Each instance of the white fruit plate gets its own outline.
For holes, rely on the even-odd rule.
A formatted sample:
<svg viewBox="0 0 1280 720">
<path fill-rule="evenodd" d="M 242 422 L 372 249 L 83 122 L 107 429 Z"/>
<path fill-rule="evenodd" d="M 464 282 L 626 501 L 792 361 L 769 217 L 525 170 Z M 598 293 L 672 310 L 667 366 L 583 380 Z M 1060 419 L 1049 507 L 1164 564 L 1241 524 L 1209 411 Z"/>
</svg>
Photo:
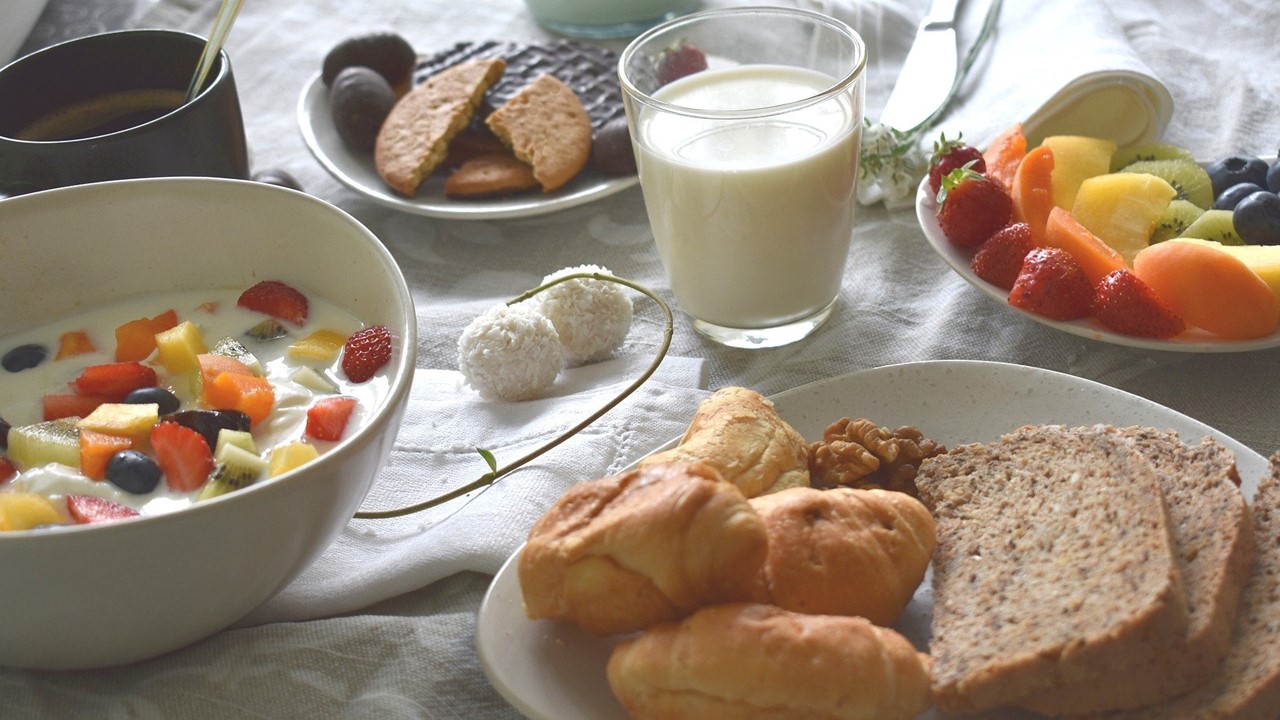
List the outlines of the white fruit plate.
<svg viewBox="0 0 1280 720">
<path fill-rule="evenodd" d="M 1043 324 L 1071 334 L 1108 343 L 1146 349 L 1181 352 L 1217 353 L 1255 351 L 1280 346 L 1280 330 L 1267 337 L 1249 340 L 1232 340 L 1220 338 L 1195 327 L 1173 339 L 1165 340 L 1129 336 L 1109 331 L 1093 320 L 1057 321 L 1009 305 L 1007 291 L 978 277 L 970 267 L 973 251 L 958 247 L 947 240 L 936 221 L 937 203 L 925 177 L 918 189 L 916 199 L 917 217 L 927 240 L 933 248 L 953 270 L 973 286 L 1012 311 Z"/>
<path fill-rule="evenodd" d="M 535 192 L 504 197 L 468 200 L 455 200 L 444 195 L 442 178 L 437 174 L 426 181 L 413 198 L 405 197 L 391 190 L 377 173 L 371 153 L 358 153 L 347 147 L 338 134 L 333 122 L 327 90 L 318 71 L 304 87 L 297 106 L 297 119 L 305 144 L 322 166 L 338 181 L 352 190 L 384 206 L 411 213 L 445 219 L 478 220 L 531 217 L 571 208 L 599 200 L 632 187 L 638 183 L 638 176 L 604 177 L 588 167 L 565 186 L 552 193 Z"/>
<path fill-rule="evenodd" d="M 1039 368 L 983 361 L 927 361 L 875 368 L 808 384 L 771 397 L 779 414 L 805 437 L 818 437 L 830 422 L 854 412 L 889 427 L 914 425 L 929 437 L 949 447 L 968 442 L 988 442 L 1024 424 L 1111 425 L 1143 425 L 1176 430 L 1185 441 L 1196 442 L 1211 435 L 1234 453 L 1243 491 L 1250 498 L 1268 467 L 1266 458 L 1211 427 L 1154 402 L 1096 382 Z M 518 549 L 498 572 L 480 607 L 477 619 L 477 646 L 481 663 L 492 685 L 518 710 L 532 720 L 624 720 L 629 716 L 609 691 L 604 668 L 617 639 L 594 637 L 568 623 L 526 618 L 516 567 Z M 921 649 L 927 648 L 932 604 L 931 580 L 927 576 L 894 627 Z M 1031 720 L 1031 714 L 1009 710 L 969 716 L 969 720 Z M 952 717 L 933 709 L 917 720 L 943 720 Z"/>
</svg>

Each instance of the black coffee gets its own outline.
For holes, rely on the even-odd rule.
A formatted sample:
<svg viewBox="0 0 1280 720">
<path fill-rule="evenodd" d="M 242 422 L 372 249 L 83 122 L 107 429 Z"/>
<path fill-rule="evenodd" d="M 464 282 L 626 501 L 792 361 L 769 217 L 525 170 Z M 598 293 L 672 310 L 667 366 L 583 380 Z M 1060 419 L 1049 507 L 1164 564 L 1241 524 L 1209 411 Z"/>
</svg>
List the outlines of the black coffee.
<svg viewBox="0 0 1280 720">
<path fill-rule="evenodd" d="M 60 108 L 41 117 L 25 126 L 15 137 L 20 140 L 37 141 L 71 140 L 98 136 L 120 131 L 158 118 L 174 110 L 185 101 L 185 93 L 177 90 L 142 89 L 116 92 L 82 101 Z"/>
</svg>

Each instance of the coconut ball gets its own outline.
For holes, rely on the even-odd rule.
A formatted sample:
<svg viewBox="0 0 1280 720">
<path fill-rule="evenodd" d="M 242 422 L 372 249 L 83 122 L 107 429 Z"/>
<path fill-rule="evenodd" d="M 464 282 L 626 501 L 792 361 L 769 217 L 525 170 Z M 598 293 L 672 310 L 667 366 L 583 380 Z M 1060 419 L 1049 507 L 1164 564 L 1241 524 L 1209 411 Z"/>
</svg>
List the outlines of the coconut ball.
<svg viewBox="0 0 1280 720">
<path fill-rule="evenodd" d="M 629 330 L 633 312 L 632 300 L 622 285 L 609 281 L 585 278 L 579 278 L 563 282 L 541 292 L 532 298 L 541 313 L 551 321 L 559 335 L 567 361 L 573 366 L 603 359 L 621 347 Z M 593 265 L 565 268 L 544 278 L 544 284 L 567 275 L 583 272 L 594 272 L 613 275 L 607 268 Z"/>
<path fill-rule="evenodd" d="M 466 382 L 484 398 L 511 401 L 532 399 L 552 384 L 565 363 L 560 338 L 555 327 L 550 320 L 524 302 L 515 306 L 497 305 L 473 320 L 462 333 L 459 342 L 458 364 Z"/>
</svg>

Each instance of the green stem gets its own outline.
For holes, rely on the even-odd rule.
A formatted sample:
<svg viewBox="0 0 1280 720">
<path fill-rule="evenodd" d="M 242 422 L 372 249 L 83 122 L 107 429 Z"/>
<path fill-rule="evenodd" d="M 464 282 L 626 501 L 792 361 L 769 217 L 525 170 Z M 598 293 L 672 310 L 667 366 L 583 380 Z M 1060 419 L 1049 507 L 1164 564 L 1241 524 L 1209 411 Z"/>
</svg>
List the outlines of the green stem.
<svg viewBox="0 0 1280 720">
<path fill-rule="evenodd" d="M 508 306 L 522 302 L 551 287 L 574 279 L 593 279 L 616 283 L 640 292 L 658 304 L 665 316 L 665 324 L 663 341 L 654 358 L 643 374 L 614 398 L 582 421 L 559 436 L 522 457 L 502 467 L 494 469 L 468 484 L 414 505 L 389 510 L 356 512 L 353 516 L 358 519 L 385 519 L 404 516 L 428 509 L 488 486 L 504 476 L 560 445 L 593 423 L 629 396 L 654 374 L 669 349 L 673 337 L 674 321 L 672 312 L 667 302 L 648 288 L 625 279 L 601 273 L 591 272 L 581 272 L 560 277 L 530 290 L 507 302 Z"/>
</svg>

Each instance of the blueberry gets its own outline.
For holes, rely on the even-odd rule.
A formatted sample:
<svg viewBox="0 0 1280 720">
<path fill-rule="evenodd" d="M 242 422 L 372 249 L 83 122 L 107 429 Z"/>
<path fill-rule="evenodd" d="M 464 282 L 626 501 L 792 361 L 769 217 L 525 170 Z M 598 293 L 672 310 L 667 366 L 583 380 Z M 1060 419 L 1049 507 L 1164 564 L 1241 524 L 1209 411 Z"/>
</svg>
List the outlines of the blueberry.
<svg viewBox="0 0 1280 720">
<path fill-rule="evenodd" d="M 1280 157 L 1270 166 L 1266 175 L 1266 185 L 1267 189 L 1274 193 L 1280 193 Z"/>
<path fill-rule="evenodd" d="M 164 388 L 156 386 L 135 389 L 125 397 L 124 402 L 128 404 L 158 404 L 158 411 L 161 416 L 168 415 L 177 411 L 181 404 L 179 399 L 171 392 Z"/>
<path fill-rule="evenodd" d="M 1254 193 L 1239 201 L 1233 213 L 1233 223 L 1237 233 L 1247 245 L 1280 245 L 1280 196 L 1264 191 Z"/>
<path fill-rule="evenodd" d="M 9 350 L 0 360 L 0 364 L 6 370 L 14 373 L 39 366 L 48 356 L 48 350 L 45 346 L 37 344 L 24 344 Z"/>
<path fill-rule="evenodd" d="M 1265 186 L 1268 169 L 1267 163 L 1258 157 L 1236 155 L 1217 160 L 1208 166 L 1207 171 L 1210 178 L 1215 198 L 1221 195 L 1227 188 L 1240 183 L 1251 183 L 1261 186 Z"/>
<path fill-rule="evenodd" d="M 250 426 L 250 420 L 247 414 L 233 410 L 212 410 L 198 409 L 183 411 L 170 415 L 166 419 L 188 427 L 200 433 L 208 444 L 211 450 L 216 449 L 218 434 L 223 429 L 249 432 Z"/>
<path fill-rule="evenodd" d="M 1265 188 L 1253 183 L 1240 183 L 1231 186 L 1224 191 L 1212 205 L 1212 209 L 1225 210 L 1233 210 L 1236 206 L 1243 198 L 1256 192 L 1266 192 Z"/>
<path fill-rule="evenodd" d="M 156 461 L 146 454 L 134 449 L 126 449 L 116 453 L 109 459 L 106 471 L 106 480 L 127 492 L 135 494 L 147 494 L 155 489 L 161 479 L 161 471 Z"/>
</svg>

